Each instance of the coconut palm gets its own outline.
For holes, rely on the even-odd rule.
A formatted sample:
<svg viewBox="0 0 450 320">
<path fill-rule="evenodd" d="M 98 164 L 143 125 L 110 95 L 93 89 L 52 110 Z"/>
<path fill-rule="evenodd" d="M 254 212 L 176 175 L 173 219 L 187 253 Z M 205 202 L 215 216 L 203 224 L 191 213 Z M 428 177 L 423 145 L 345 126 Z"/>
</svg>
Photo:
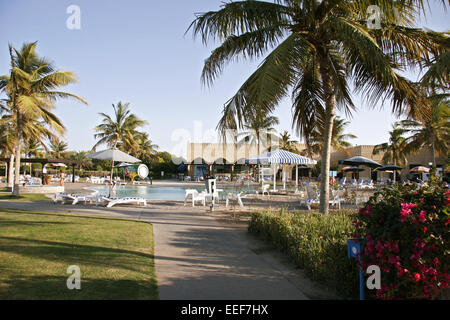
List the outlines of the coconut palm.
<svg viewBox="0 0 450 320">
<path fill-rule="evenodd" d="M 68 146 L 69 145 L 65 142 L 57 138 L 55 138 L 51 140 L 49 145 L 50 149 L 50 155 L 55 159 L 61 159 L 65 158 L 65 154 L 67 150 Z"/>
<path fill-rule="evenodd" d="M 240 138 L 240 144 L 247 143 L 253 145 L 257 145 L 258 150 L 258 154 L 260 154 L 260 146 L 264 145 L 269 148 L 271 142 L 277 138 L 276 131 L 274 126 L 279 124 L 278 118 L 274 116 L 267 115 L 263 112 L 254 112 L 246 117 L 246 122 L 243 127 L 244 131 L 239 133 L 238 135 Z"/>
<path fill-rule="evenodd" d="M 347 140 L 357 138 L 357 136 L 350 134 L 345 134 L 345 129 L 349 124 L 349 122 L 337 116 L 334 119 L 334 121 L 332 129 L 331 146 L 336 150 L 349 154 L 347 149 L 353 145 Z M 311 150 L 312 154 L 321 154 L 323 150 L 323 137 L 325 133 L 325 128 L 320 124 L 324 122 L 322 121 L 316 123 L 318 124 L 310 134 L 308 138 L 310 150 Z"/>
<path fill-rule="evenodd" d="M 393 126 L 393 130 L 389 132 L 390 137 L 388 142 L 380 144 L 375 146 L 373 150 L 373 155 L 377 155 L 383 152 L 383 156 L 382 160 L 385 165 L 390 163 L 401 166 L 406 163 L 407 159 L 406 144 L 406 140 L 405 136 L 406 130 L 399 127 L 397 124 Z"/>
<path fill-rule="evenodd" d="M 24 152 L 28 158 L 37 157 L 43 155 L 44 148 L 42 146 L 41 142 L 34 138 L 32 137 L 25 140 L 24 148 Z M 29 163 L 29 170 L 30 176 L 32 173 L 32 163 Z"/>
<path fill-rule="evenodd" d="M 15 151 L 15 134 L 11 128 L 11 124 L 6 121 L 2 117 L 0 124 L 0 153 L 5 157 L 9 157 L 8 170 L 8 176 L 7 187 L 12 189 L 13 185 L 13 178 L 14 172 L 13 174 Z"/>
<path fill-rule="evenodd" d="M 137 158 L 138 158 L 144 161 L 149 161 L 153 159 L 155 159 L 158 147 L 158 145 L 152 143 L 152 142 L 149 138 L 149 137 L 148 133 L 145 133 L 139 132 L 135 134 L 134 139 L 136 143 L 131 154 Z"/>
<path fill-rule="evenodd" d="M 282 134 L 280 138 L 280 144 L 279 148 L 286 151 L 294 153 L 299 153 L 299 151 L 296 146 L 298 143 L 298 141 L 293 140 L 292 141 L 291 136 L 288 131 L 285 130 Z"/>
<path fill-rule="evenodd" d="M 404 120 L 399 122 L 399 125 L 408 133 L 412 135 L 405 140 L 407 144 L 405 148 L 407 153 L 416 153 L 423 148 L 430 148 L 432 152 L 433 166 L 436 167 L 436 153 L 438 152 L 447 155 L 449 150 L 450 132 L 450 100 L 444 95 L 434 95 L 429 98 L 432 106 L 432 117 L 429 119 L 424 119 L 420 121 L 414 120 Z"/>
<path fill-rule="evenodd" d="M 70 155 L 69 158 L 77 163 L 77 166 L 78 170 L 81 170 L 86 168 L 92 166 L 92 160 L 86 156 L 89 153 L 82 151 L 79 152 L 75 152 Z"/>
<path fill-rule="evenodd" d="M 111 148 L 117 148 L 117 147 L 123 151 L 132 150 L 136 144 L 135 138 L 139 128 L 146 125 L 147 121 L 139 119 L 135 114 L 132 114 L 129 108 L 129 103 L 118 102 L 117 106 L 113 104 L 114 116 L 112 117 L 104 113 L 99 113 L 99 115 L 103 117 L 102 123 L 95 128 L 96 133 L 95 138 L 100 140 L 93 147 L 94 151 L 99 145 L 105 144 Z"/>
<path fill-rule="evenodd" d="M 205 62 L 201 78 L 205 84 L 211 85 L 221 73 L 228 62 L 244 58 L 265 58 L 258 68 L 225 105 L 218 129 L 224 134 L 224 130 L 242 128 L 248 109 L 260 108 L 269 114 L 292 89 L 294 96 L 294 121 L 303 131 L 303 123 L 312 124 L 320 113 L 325 114 L 321 171 L 322 175 L 320 212 L 328 213 L 329 192 L 330 150 L 335 109 L 350 113 L 354 106 L 349 93 L 348 81 L 352 80 L 356 90 L 364 93 L 373 106 L 381 98 L 391 98 L 393 102 L 393 111 L 397 114 L 407 113 L 413 116 L 423 104 L 415 86 L 397 73 L 407 65 L 415 65 L 445 51 L 438 43 L 437 39 L 445 38 L 443 34 L 428 32 L 411 27 L 417 13 L 422 7 L 424 1 L 408 1 L 362 0 L 358 1 L 338 0 L 329 1 L 307 0 L 280 0 L 275 2 L 257 1 L 234 1 L 224 3 L 220 10 L 199 14 L 190 27 L 195 36 L 200 36 L 204 44 L 217 41 L 223 42 Z M 377 5 L 384 14 L 379 28 L 371 29 L 365 16 L 369 5 Z"/>
<path fill-rule="evenodd" d="M 24 139 L 24 130 L 26 122 L 41 121 L 50 125 L 50 127 L 55 128 L 61 133 L 64 131 L 64 127 L 58 117 L 50 111 L 54 108 L 56 100 L 60 98 L 71 98 L 86 103 L 85 99 L 73 94 L 57 90 L 58 88 L 76 82 L 76 77 L 71 71 L 60 71 L 56 70 L 51 63 L 37 55 L 36 50 L 37 41 L 33 43 L 25 43 L 19 51 L 10 45 L 9 50 L 11 62 L 11 69 L 9 75 L 0 77 L 0 91 L 4 91 L 8 96 L 8 100 L 7 105 L 16 124 L 15 129 L 16 136 L 15 161 L 15 166 L 14 195 L 19 195 L 20 158 Z"/>
</svg>

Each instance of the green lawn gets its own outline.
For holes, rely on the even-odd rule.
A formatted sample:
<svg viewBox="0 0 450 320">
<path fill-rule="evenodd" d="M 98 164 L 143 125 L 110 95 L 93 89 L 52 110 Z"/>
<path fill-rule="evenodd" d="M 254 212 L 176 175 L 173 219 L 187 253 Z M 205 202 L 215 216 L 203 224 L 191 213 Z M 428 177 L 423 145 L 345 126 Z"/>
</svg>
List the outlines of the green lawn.
<svg viewBox="0 0 450 320">
<path fill-rule="evenodd" d="M 154 264 L 153 247 L 153 226 L 147 223 L 108 218 L 43 213 L 0 209 L 0 299 L 158 299 L 157 284 Z M 68 276 L 67 268 L 72 265 L 78 265 L 81 270 L 81 290 L 69 290 L 66 285 Z"/>
<path fill-rule="evenodd" d="M 0 195 L 0 200 L 17 201 L 37 201 L 48 200 L 50 199 L 43 194 L 21 194 L 18 198 L 10 194 L 12 193 L 5 193 L 1 192 Z"/>
</svg>

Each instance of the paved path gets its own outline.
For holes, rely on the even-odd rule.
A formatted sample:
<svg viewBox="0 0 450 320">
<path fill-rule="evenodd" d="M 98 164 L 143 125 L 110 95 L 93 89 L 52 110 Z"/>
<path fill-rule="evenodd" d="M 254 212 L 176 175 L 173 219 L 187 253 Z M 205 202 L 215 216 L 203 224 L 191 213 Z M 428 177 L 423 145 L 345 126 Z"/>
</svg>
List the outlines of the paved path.
<svg viewBox="0 0 450 320">
<path fill-rule="evenodd" d="M 114 208 L 108 209 L 91 207 L 54 205 L 49 202 L 27 203 L 0 201 L 0 207 L 21 209 L 93 214 L 139 219 L 153 224 L 155 241 L 155 260 L 160 298 L 164 300 L 183 299 L 206 300 L 212 299 L 235 300 L 264 300 L 269 299 L 296 300 L 307 299 L 303 292 L 295 270 L 288 267 L 269 254 L 264 254 L 264 243 L 251 237 L 242 226 L 221 222 L 199 210 L 187 207 L 166 208 Z"/>
</svg>

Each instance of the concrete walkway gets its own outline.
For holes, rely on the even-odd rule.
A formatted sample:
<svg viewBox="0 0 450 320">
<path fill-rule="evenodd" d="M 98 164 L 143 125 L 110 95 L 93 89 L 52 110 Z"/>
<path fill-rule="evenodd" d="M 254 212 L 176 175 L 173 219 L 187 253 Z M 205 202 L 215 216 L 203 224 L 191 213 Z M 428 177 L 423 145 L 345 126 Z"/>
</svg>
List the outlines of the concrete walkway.
<svg viewBox="0 0 450 320">
<path fill-rule="evenodd" d="M 222 222 L 205 213 L 205 209 L 185 207 L 171 207 L 151 206 L 144 208 L 120 207 L 108 209 L 90 206 L 55 205 L 46 201 L 32 203 L 0 201 L 0 208 L 24 209 L 28 210 L 92 214 L 137 219 L 153 223 L 155 243 L 155 260 L 160 299 L 167 300 L 183 299 L 206 300 L 214 299 L 227 300 L 265 300 L 269 299 L 292 300 L 301 300 L 306 299 L 305 291 L 320 294 L 313 285 L 299 275 L 298 270 L 283 262 L 268 250 L 266 245 L 249 234 L 244 226 Z"/>
</svg>

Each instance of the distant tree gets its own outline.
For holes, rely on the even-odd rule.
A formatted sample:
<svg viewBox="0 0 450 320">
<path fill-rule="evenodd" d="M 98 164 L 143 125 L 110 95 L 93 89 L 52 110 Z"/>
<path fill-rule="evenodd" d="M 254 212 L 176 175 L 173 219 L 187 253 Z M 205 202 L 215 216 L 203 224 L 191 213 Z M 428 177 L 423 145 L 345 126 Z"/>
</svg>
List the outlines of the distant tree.
<svg viewBox="0 0 450 320">
<path fill-rule="evenodd" d="M 288 151 L 294 153 L 299 153 L 299 151 L 296 146 L 297 143 L 299 142 L 291 139 L 291 135 L 287 132 L 289 131 L 284 131 L 280 139 L 280 149 Z"/>
<path fill-rule="evenodd" d="M 406 163 L 407 159 L 406 145 L 407 145 L 405 136 L 406 130 L 401 128 L 397 124 L 393 126 L 393 130 L 389 132 L 390 137 L 388 142 L 380 144 L 375 146 L 373 150 L 373 155 L 377 155 L 384 152 L 382 160 L 384 164 L 392 164 L 400 166 Z"/>
</svg>

